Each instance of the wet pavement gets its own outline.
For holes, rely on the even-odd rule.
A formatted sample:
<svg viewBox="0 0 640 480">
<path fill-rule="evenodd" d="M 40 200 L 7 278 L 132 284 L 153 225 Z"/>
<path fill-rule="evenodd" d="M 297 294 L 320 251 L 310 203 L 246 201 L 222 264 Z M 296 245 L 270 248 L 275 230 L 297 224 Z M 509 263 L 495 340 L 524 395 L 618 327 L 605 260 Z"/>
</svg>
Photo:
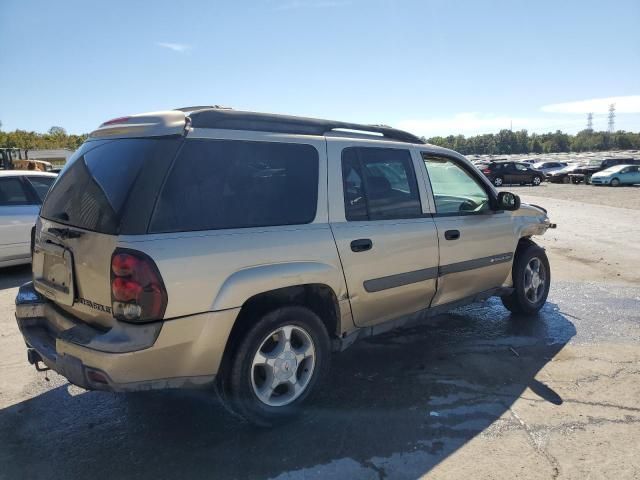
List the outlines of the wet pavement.
<svg viewBox="0 0 640 480">
<path fill-rule="evenodd" d="M 590 283 L 555 282 L 548 303 L 536 320 L 513 318 L 496 299 L 462 308 L 415 328 L 400 330 L 359 342 L 333 359 L 332 376 L 301 419 L 277 429 L 259 431 L 228 415 L 212 393 L 175 391 L 123 394 L 81 391 L 53 373 L 49 381 L 22 363 L 26 358 L 2 358 L 2 371 L 14 372 L 10 393 L 0 396 L 0 478 L 7 478 L 281 478 L 415 478 L 430 472 L 439 477 L 500 477 L 580 478 L 582 471 L 596 472 L 608 464 L 594 452 L 617 448 L 617 478 L 632 478 L 639 471 L 637 455 L 626 451 L 640 440 L 640 415 L 637 347 L 640 343 L 640 288 Z M 12 278 L 0 280 L 0 326 L 3 332 L 13 328 L 6 303 L 25 271 L 14 268 Z M 9 386 L 0 380 L 0 392 Z M 605 445 L 618 439 L 623 445 Z"/>
</svg>

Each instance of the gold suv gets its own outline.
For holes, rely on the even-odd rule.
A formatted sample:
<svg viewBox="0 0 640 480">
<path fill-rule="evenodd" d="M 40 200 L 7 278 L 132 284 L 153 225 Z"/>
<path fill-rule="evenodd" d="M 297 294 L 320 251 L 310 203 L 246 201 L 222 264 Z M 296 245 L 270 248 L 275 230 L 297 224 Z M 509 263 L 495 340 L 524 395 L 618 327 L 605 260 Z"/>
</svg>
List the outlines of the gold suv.
<svg viewBox="0 0 640 480">
<path fill-rule="evenodd" d="M 215 387 L 230 409 L 255 424 L 270 425 L 295 413 L 328 371 L 332 351 L 343 350 L 358 338 L 382 332 L 464 304 L 498 295 L 510 311 L 533 315 L 545 304 L 550 284 L 550 268 L 545 252 L 530 239 L 552 227 L 543 208 L 522 204 L 515 194 L 496 191 L 489 181 L 459 153 L 426 144 L 410 133 L 386 127 L 237 111 L 216 107 L 195 107 L 119 118 L 103 123 L 72 156 L 46 197 L 32 239 L 33 281 L 21 287 L 16 301 L 17 321 L 28 347 L 28 360 L 40 368 L 51 368 L 85 389 L 125 391 L 175 387 Z"/>
</svg>

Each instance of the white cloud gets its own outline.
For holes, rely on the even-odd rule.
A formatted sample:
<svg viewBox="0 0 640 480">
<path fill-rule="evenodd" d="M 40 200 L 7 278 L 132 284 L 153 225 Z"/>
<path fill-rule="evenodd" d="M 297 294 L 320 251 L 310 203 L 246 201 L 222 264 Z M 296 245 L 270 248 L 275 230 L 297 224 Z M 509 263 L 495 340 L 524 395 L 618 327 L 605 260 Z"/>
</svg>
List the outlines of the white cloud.
<svg viewBox="0 0 640 480">
<path fill-rule="evenodd" d="M 276 10 L 290 10 L 306 8 L 328 8 L 345 6 L 351 3 L 349 1 L 337 0 L 293 0 L 281 4 L 276 7 Z"/>
<path fill-rule="evenodd" d="M 192 49 L 191 45 L 177 43 L 163 42 L 157 42 L 156 45 L 179 53 L 185 53 Z"/>
<path fill-rule="evenodd" d="M 546 105 L 541 108 L 542 111 L 552 113 L 578 114 L 595 113 L 607 113 L 610 104 L 615 104 L 616 112 L 621 113 L 640 113 L 640 95 L 599 98 Z"/>
</svg>

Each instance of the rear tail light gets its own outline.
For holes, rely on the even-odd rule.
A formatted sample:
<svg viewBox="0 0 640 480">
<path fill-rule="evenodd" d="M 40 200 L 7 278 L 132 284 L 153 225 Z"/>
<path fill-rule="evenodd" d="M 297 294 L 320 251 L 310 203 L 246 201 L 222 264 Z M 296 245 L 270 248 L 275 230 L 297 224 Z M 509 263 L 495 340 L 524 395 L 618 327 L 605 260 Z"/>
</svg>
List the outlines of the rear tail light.
<svg viewBox="0 0 640 480">
<path fill-rule="evenodd" d="M 131 322 L 147 322 L 162 319 L 167 305 L 167 293 L 157 267 L 151 258 L 141 252 L 131 250 L 117 249 L 112 256 L 111 267 L 111 291 L 113 316 L 119 319 Z"/>
<path fill-rule="evenodd" d="M 490 174 L 491 172 L 492 171 L 488 168 L 486 168 L 481 171 L 485 174 Z"/>
</svg>

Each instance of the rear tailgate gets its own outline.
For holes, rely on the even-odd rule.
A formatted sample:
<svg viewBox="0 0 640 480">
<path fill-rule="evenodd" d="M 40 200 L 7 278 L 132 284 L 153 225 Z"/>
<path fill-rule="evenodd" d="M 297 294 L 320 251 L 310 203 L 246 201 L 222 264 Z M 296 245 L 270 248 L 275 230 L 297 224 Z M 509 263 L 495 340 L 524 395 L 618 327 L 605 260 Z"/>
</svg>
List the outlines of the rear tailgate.
<svg viewBox="0 0 640 480">
<path fill-rule="evenodd" d="M 165 137 L 113 139 L 86 142 L 71 158 L 47 195 L 36 227 L 33 262 L 34 286 L 42 294 L 53 301 L 60 307 L 83 321 L 105 327 L 115 324 L 111 309 L 111 259 L 120 235 L 137 235 L 146 233 L 151 215 L 160 186 L 182 141 L 180 136 Z"/>
<path fill-rule="evenodd" d="M 95 325 L 106 327 L 112 326 L 114 321 L 111 310 L 110 271 L 111 256 L 116 246 L 118 236 L 104 234 L 71 227 L 45 219 L 41 219 L 37 222 L 33 261 L 33 273 L 34 287 L 42 294 L 55 302 L 58 306 L 82 320 Z"/>
</svg>

